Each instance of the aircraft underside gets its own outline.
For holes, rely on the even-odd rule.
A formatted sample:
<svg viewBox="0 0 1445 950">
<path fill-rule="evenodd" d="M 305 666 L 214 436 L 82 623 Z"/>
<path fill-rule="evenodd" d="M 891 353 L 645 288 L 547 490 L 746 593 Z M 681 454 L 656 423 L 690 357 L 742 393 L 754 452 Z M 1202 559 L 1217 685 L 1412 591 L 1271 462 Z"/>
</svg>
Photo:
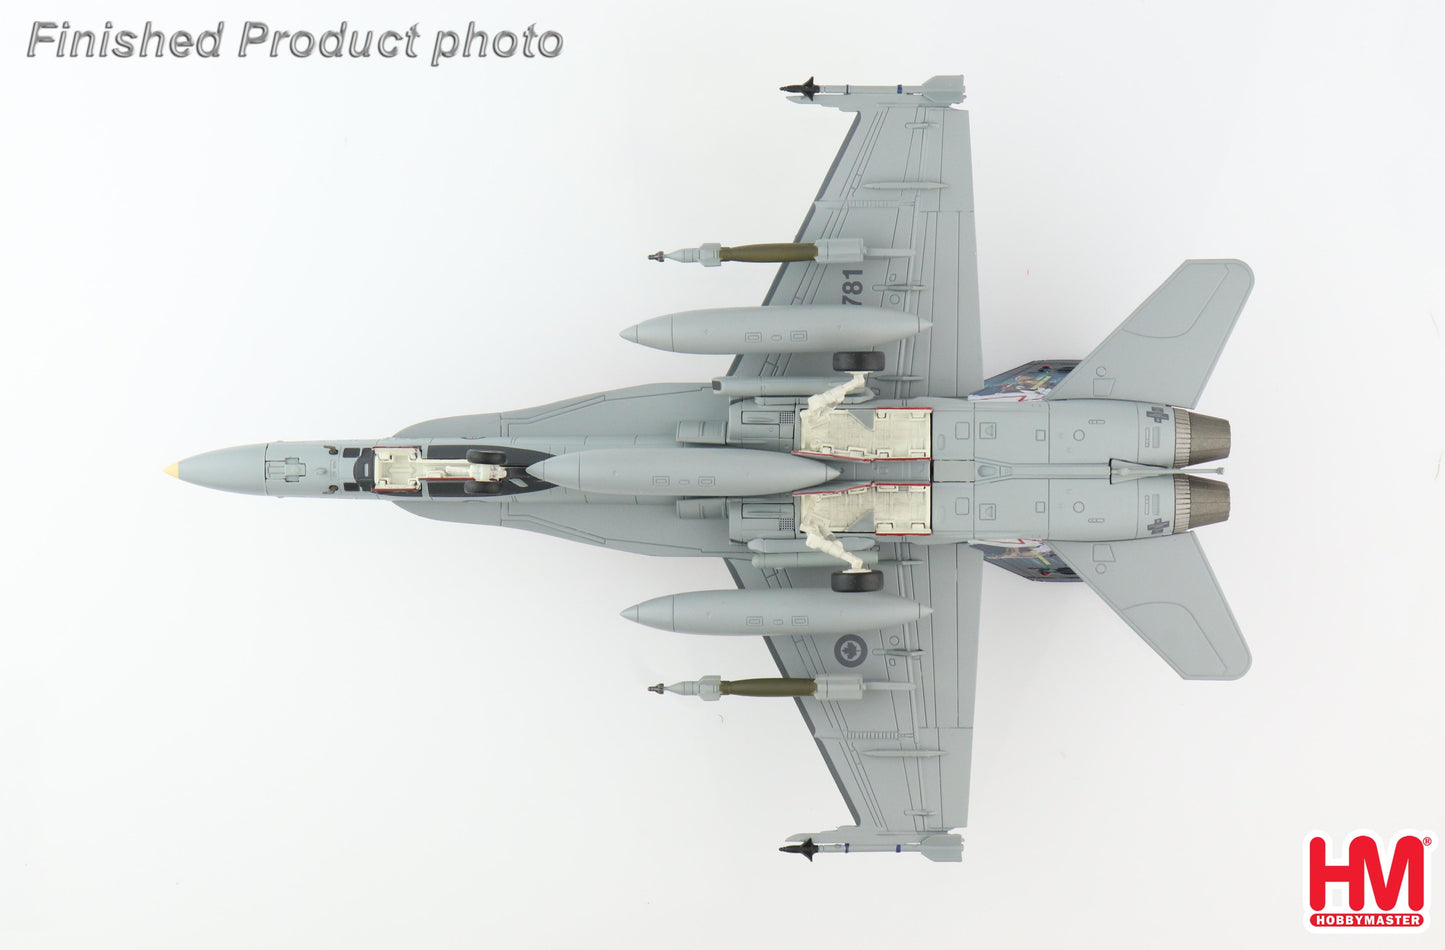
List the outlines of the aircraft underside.
<svg viewBox="0 0 1445 950">
<path fill-rule="evenodd" d="M 732 680 L 713 675 L 650 688 L 712 701 L 727 695 L 793 697 L 851 814 L 853 825 L 789 837 L 791 853 L 914 852 L 936 861 L 960 861 L 968 808 L 982 565 L 986 560 L 1032 581 L 1085 581 L 1181 678 L 1234 680 L 1249 670 L 1250 654 L 1192 529 L 1229 517 L 1229 487 L 1193 466 L 1229 455 L 1229 423 L 1193 411 L 1254 283 L 1240 260 L 1187 260 L 1084 360 L 1036 361 L 987 379 L 982 374 L 969 128 L 961 76 L 937 76 L 918 86 L 796 85 L 792 102 L 836 108 L 856 116 L 793 242 L 728 246 L 712 243 L 649 256 L 704 267 L 739 261 L 780 265 L 763 303 L 656 316 L 621 331 L 629 342 L 671 352 L 733 355 L 731 369 L 710 383 L 640 385 L 518 411 L 432 419 L 383 439 L 253 444 L 200 454 L 167 469 L 183 480 L 224 490 L 271 496 L 387 500 L 425 518 L 515 528 L 645 555 L 722 557 L 739 589 L 672 593 L 626 608 L 623 617 L 664 631 L 764 638 L 781 676 Z"/>
<path fill-rule="evenodd" d="M 464 460 L 469 451 L 507 458 L 507 472 L 488 497 L 466 491 L 464 475 L 456 471 L 380 492 L 408 511 L 433 519 L 513 527 L 649 555 L 747 557 L 756 567 L 838 567 L 839 559 L 809 547 L 800 525 L 818 523 L 869 564 L 883 558 L 882 544 L 973 543 L 997 566 L 1036 581 L 1078 580 L 1047 539 L 1116 540 L 1178 532 L 1227 516 L 1227 492 L 1219 482 L 1178 474 L 1120 477 L 1118 462 L 1136 462 L 1141 472 L 1173 469 L 1223 455 L 1218 444 L 1194 453 L 1178 419 L 1210 419 L 1170 407 L 1103 401 L 1044 402 L 1041 398 L 1069 372 L 1072 361 L 1030 363 L 998 376 L 974 398 L 854 399 L 820 419 L 809 419 L 803 399 L 762 397 L 729 402 L 704 385 L 635 387 L 520 412 L 453 417 L 415 425 L 378 444 L 411 448 L 432 459 Z M 715 450 L 701 456 L 666 451 L 707 445 L 820 459 L 839 472 L 827 481 L 788 492 L 730 496 Z M 625 494 L 609 481 L 616 467 L 574 487 L 561 487 L 526 472 L 548 458 L 610 451 L 614 458 L 630 449 L 646 461 L 638 494 Z M 367 446 L 355 462 L 346 490 L 374 490 L 374 446 Z M 575 413 L 575 428 L 596 433 L 614 415 L 637 433 L 618 437 L 565 435 Z M 1210 493 L 1215 507 L 1204 513 L 1196 499 Z M 272 443 L 272 455 L 289 450 L 290 443 Z M 649 419 L 660 432 L 646 433 Z"/>
</svg>

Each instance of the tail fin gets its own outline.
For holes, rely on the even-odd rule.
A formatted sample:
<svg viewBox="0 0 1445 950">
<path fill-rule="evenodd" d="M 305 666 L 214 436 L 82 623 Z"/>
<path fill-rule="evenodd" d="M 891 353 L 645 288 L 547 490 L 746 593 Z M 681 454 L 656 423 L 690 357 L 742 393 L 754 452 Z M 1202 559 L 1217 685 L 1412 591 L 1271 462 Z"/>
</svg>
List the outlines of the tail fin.
<svg viewBox="0 0 1445 950">
<path fill-rule="evenodd" d="M 1193 260 L 1185 262 L 1081 363 L 1045 399 L 1099 398 L 1158 403 L 1186 408 L 1194 408 L 1253 286 L 1253 273 L 1245 263 L 1235 260 Z"/>
</svg>

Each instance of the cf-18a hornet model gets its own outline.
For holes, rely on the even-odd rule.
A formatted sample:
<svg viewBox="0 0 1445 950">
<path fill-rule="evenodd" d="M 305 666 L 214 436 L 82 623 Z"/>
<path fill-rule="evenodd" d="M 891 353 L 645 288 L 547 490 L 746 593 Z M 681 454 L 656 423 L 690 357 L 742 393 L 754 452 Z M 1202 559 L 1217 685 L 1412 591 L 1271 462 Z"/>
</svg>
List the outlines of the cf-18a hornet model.
<svg viewBox="0 0 1445 950">
<path fill-rule="evenodd" d="M 1247 672 L 1251 656 L 1192 529 L 1228 518 L 1229 488 L 1189 467 L 1228 456 L 1229 424 L 1193 410 L 1253 285 L 1250 268 L 1234 260 L 1187 260 L 1085 360 L 1039 360 L 987 379 L 982 375 L 969 128 L 961 77 L 937 77 L 919 86 L 798 85 L 790 100 L 855 113 L 853 124 L 794 242 L 727 247 L 710 243 L 651 257 L 716 267 L 729 260 L 781 263 L 763 306 L 690 311 L 649 319 L 621 332 L 628 341 L 678 353 L 737 354 L 728 373 L 705 384 L 646 384 L 514 412 L 443 418 L 410 426 L 388 439 L 256 443 L 200 454 L 168 469 L 182 480 L 218 489 L 270 496 L 386 500 L 425 518 L 523 529 L 641 554 L 723 557 L 739 589 L 666 595 L 625 609 L 629 620 L 671 632 L 762 636 L 781 677 L 727 680 L 712 676 L 650 688 L 711 701 L 726 695 L 793 697 L 852 814 L 853 824 L 789 838 L 791 853 L 917 852 L 934 861 L 960 861 L 969 790 L 982 566 L 986 561 L 1033 581 L 1085 581 L 1183 678 L 1234 679 Z"/>
</svg>

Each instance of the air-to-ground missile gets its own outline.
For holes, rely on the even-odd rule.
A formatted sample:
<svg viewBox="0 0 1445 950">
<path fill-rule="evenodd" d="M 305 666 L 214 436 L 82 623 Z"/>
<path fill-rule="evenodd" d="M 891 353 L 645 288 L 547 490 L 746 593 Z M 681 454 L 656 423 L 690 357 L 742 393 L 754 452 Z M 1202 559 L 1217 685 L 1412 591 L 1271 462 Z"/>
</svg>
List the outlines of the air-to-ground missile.
<svg viewBox="0 0 1445 950">
<path fill-rule="evenodd" d="M 911 248 L 868 247 L 861 238 L 829 238 L 812 242 L 768 243 L 733 246 L 724 246 L 718 243 L 705 243 L 693 248 L 685 248 L 667 252 L 659 251 L 649 255 L 648 259 L 660 262 L 670 260 L 683 263 L 698 263 L 706 267 L 715 267 L 727 262 L 772 263 L 807 262 L 814 261 L 827 264 L 860 263 L 869 258 L 896 258 L 914 256 Z"/>
<path fill-rule="evenodd" d="M 635 622 L 667 631 L 718 635 L 834 634 L 863 632 L 912 623 L 933 613 L 930 607 L 888 593 L 874 592 L 862 597 L 819 589 L 760 589 L 697 591 L 659 597 L 627 608 L 620 615 Z"/>
<path fill-rule="evenodd" d="M 861 700 L 866 691 L 908 691 L 914 689 L 914 683 L 903 681 L 866 681 L 858 675 L 820 675 L 814 678 L 760 678 L 737 680 L 724 680 L 718 675 L 709 675 L 694 681 L 685 681 L 666 685 L 659 683 L 647 689 L 660 695 L 666 692 L 687 696 L 696 696 L 705 701 L 717 701 L 724 695 L 759 697 L 813 697 L 821 701 Z"/>
<path fill-rule="evenodd" d="M 621 331 L 623 339 L 664 351 L 699 354 L 751 354 L 781 352 L 828 352 L 861 350 L 913 336 L 932 327 L 931 322 L 914 314 L 878 308 L 835 305 L 724 308 L 690 311 L 655 317 Z"/>
<path fill-rule="evenodd" d="M 620 448 L 586 450 L 554 456 L 533 464 L 526 471 L 532 476 L 559 486 L 587 492 L 628 495 L 711 496 L 743 496 L 788 493 L 827 482 L 839 475 L 839 470 L 831 465 L 789 454 L 753 449 L 731 448 Z"/>
</svg>

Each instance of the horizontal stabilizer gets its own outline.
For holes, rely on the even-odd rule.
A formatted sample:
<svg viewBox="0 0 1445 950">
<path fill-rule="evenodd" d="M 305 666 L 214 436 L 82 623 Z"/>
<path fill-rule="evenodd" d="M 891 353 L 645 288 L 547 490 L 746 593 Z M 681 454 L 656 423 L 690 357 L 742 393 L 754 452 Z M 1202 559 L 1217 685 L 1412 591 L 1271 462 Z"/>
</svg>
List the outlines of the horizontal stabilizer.
<svg viewBox="0 0 1445 950">
<path fill-rule="evenodd" d="M 1249 650 L 1193 532 L 1109 543 L 1050 541 L 1048 545 L 1184 679 L 1237 679 L 1247 672 L 1252 661 Z"/>
<path fill-rule="evenodd" d="M 1098 398 L 1160 403 L 1186 408 L 1194 408 L 1253 286 L 1253 273 L 1245 263 L 1235 260 L 1197 260 L 1184 262 L 1135 312 L 1067 376 L 1045 399 Z"/>
</svg>

